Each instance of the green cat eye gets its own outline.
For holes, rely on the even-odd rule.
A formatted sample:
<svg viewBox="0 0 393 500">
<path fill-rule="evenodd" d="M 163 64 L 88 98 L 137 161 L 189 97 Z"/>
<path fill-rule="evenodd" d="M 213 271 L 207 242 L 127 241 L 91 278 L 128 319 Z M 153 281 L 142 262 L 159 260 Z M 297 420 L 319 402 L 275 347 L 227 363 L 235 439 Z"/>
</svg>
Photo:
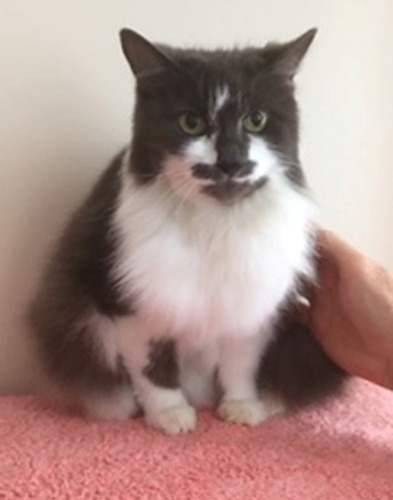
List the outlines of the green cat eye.
<svg viewBox="0 0 393 500">
<path fill-rule="evenodd" d="M 206 130 L 207 126 L 205 120 L 198 115 L 197 113 L 193 112 L 186 112 L 181 115 L 179 119 L 179 125 L 182 131 L 188 135 L 195 136 L 202 135 Z"/>
<path fill-rule="evenodd" d="M 267 113 L 258 110 L 251 113 L 246 116 L 243 121 L 243 125 L 246 131 L 250 133 L 255 134 L 260 133 L 264 128 L 266 124 L 267 120 Z"/>
</svg>

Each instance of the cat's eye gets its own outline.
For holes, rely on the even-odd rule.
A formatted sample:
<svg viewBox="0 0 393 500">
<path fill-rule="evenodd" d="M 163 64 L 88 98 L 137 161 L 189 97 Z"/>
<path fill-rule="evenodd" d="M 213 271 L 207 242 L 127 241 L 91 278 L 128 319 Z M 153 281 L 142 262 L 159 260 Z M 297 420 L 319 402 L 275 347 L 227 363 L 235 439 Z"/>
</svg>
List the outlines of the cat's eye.
<svg viewBox="0 0 393 500">
<path fill-rule="evenodd" d="M 179 119 L 179 125 L 182 131 L 188 135 L 195 136 L 201 135 L 205 133 L 207 128 L 207 125 L 204 119 L 200 117 L 197 113 L 193 112 L 186 112 L 181 115 Z"/>
<path fill-rule="evenodd" d="M 243 125 L 246 131 L 250 133 L 255 134 L 260 133 L 265 127 L 267 120 L 267 114 L 262 111 L 258 110 L 254 111 L 246 116 L 243 121 Z"/>
</svg>

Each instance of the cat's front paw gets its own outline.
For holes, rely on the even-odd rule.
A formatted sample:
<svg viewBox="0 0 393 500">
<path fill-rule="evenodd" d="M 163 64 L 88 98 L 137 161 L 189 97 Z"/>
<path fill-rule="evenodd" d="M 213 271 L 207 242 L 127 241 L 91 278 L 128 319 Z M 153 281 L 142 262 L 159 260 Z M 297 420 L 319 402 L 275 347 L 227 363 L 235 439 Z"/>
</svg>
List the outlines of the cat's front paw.
<svg viewBox="0 0 393 500">
<path fill-rule="evenodd" d="M 218 408 L 218 413 L 220 417 L 229 422 L 237 424 L 242 424 L 252 426 L 256 426 L 268 418 L 268 414 L 264 405 L 262 402 L 256 399 L 247 399 L 243 400 L 226 400 L 222 401 Z"/>
<path fill-rule="evenodd" d="M 172 435 L 188 433 L 196 429 L 197 418 L 195 409 L 188 405 L 184 405 L 163 410 L 158 412 L 150 413 L 146 414 L 146 421 L 153 427 Z"/>
</svg>

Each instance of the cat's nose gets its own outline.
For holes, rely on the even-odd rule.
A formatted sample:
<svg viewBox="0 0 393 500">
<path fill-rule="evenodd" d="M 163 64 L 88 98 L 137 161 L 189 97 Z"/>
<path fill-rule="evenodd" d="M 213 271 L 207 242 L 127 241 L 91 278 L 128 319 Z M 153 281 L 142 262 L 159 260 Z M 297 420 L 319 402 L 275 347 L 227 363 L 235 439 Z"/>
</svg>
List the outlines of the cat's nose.
<svg viewBox="0 0 393 500">
<path fill-rule="evenodd" d="M 217 168 L 226 174 L 231 178 L 234 177 L 241 177 L 250 174 L 254 166 L 253 162 L 234 162 L 222 161 L 217 163 Z"/>
<path fill-rule="evenodd" d="M 239 162 L 234 162 L 222 161 L 218 163 L 217 164 L 217 168 L 219 169 L 230 177 L 234 177 L 241 170 L 242 166 L 243 165 Z"/>
</svg>

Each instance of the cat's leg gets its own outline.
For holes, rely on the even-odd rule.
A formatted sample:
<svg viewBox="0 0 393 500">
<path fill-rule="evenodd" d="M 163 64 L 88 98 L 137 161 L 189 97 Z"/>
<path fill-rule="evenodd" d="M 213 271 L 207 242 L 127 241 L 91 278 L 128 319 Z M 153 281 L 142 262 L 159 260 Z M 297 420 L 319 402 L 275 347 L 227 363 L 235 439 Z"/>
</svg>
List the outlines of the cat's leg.
<svg viewBox="0 0 393 500">
<path fill-rule="evenodd" d="M 57 313 L 55 317 L 56 321 L 52 321 L 52 315 L 42 313 L 34 317 L 33 332 L 36 336 L 36 341 L 32 346 L 36 351 L 39 364 L 38 370 L 37 392 L 61 406 L 80 412 L 89 417 L 108 420 L 125 420 L 137 414 L 139 409 L 135 398 L 130 375 L 124 364 L 122 354 L 118 351 L 115 322 L 111 319 L 94 311 L 83 319 L 70 317 L 61 318 Z"/>
<path fill-rule="evenodd" d="M 177 355 L 175 341 L 169 338 L 151 336 L 148 332 L 150 328 L 141 324 L 136 319 L 127 325 L 123 325 L 119 331 L 119 341 L 122 346 L 122 351 L 126 353 L 127 362 L 131 371 L 138 401 L 143 409 L 147 423 L 153 427 L 171 434 L 187 433 L 195 429 L 197 420 L 195 409 L 189 405 L 180 386 Z"/>
<path fill-rule="evenodd" d="M 264 403 L 260 400 L 257 389 L 256 378 L 261 356 L 264 348 L 269 338 L 259 333 L 255 335 L 244 337 L 227 337 L 222 340 L 218 375 L 219 383 L 223 392 L 223 396 L 218 408 L 219 415 L 224 419 L 231 422 L 239 424 L 256 425 L 268 418 L 268 413 Z"/>
<path fill-rule="evenodd" d="M 168 339 L 159 340 L 150 340 L 143 357 L 144 361 L 135 377 L 137 381 L 137 390 L 145 410 L 146 420 L 152 426 L 172 434 L 186 433 L 196 428 L 196 413 L 193 407 L 188 404 L 180 386 L 178 364 L 175 341 Z"/>
<path fill-rule="evenodd" d="M 107 391 L 93 392 L 82 397 L 80 406 L 82 407 L 87 415 L 92 418 L 96 418 L 104 420 L 117 421 L 123 421 L 137 415 L 140 410 L 130 386 L 120 386 Z"/>
<path fill-rule="evenodd" d="M 95 349 L 92 345 L 90 356 L 90 367 L 95 369 L 91 376 L 92 381 L 90 392 L 83 397 L 83 406 L 90 417 L 108 420 L 125 420 L 138 414 L 139 410 L 131 380 L 130 373 L 125 366 L 124 357 L 117 344 L 116 330 L 116 322 L 105 316 L 96 314 L 89 322 L 89 326 L 92 330 L 96 344 Z"/>
<path fill-rule="evenodd" d="M 258 377 L 258 385 L 264 399 L 269 398 L 270 411 L 276 414 L 280 412 L 297 410 L 325 399 L 339 393 L 343 390 L 348 379 L 348 375 L 328 358 L 310 330 L 300 321 L 298 309 L 288 308 L 281 316 L 275 327 L 274 341 L 269 345 L 261 362 Z"/>
</svg>

